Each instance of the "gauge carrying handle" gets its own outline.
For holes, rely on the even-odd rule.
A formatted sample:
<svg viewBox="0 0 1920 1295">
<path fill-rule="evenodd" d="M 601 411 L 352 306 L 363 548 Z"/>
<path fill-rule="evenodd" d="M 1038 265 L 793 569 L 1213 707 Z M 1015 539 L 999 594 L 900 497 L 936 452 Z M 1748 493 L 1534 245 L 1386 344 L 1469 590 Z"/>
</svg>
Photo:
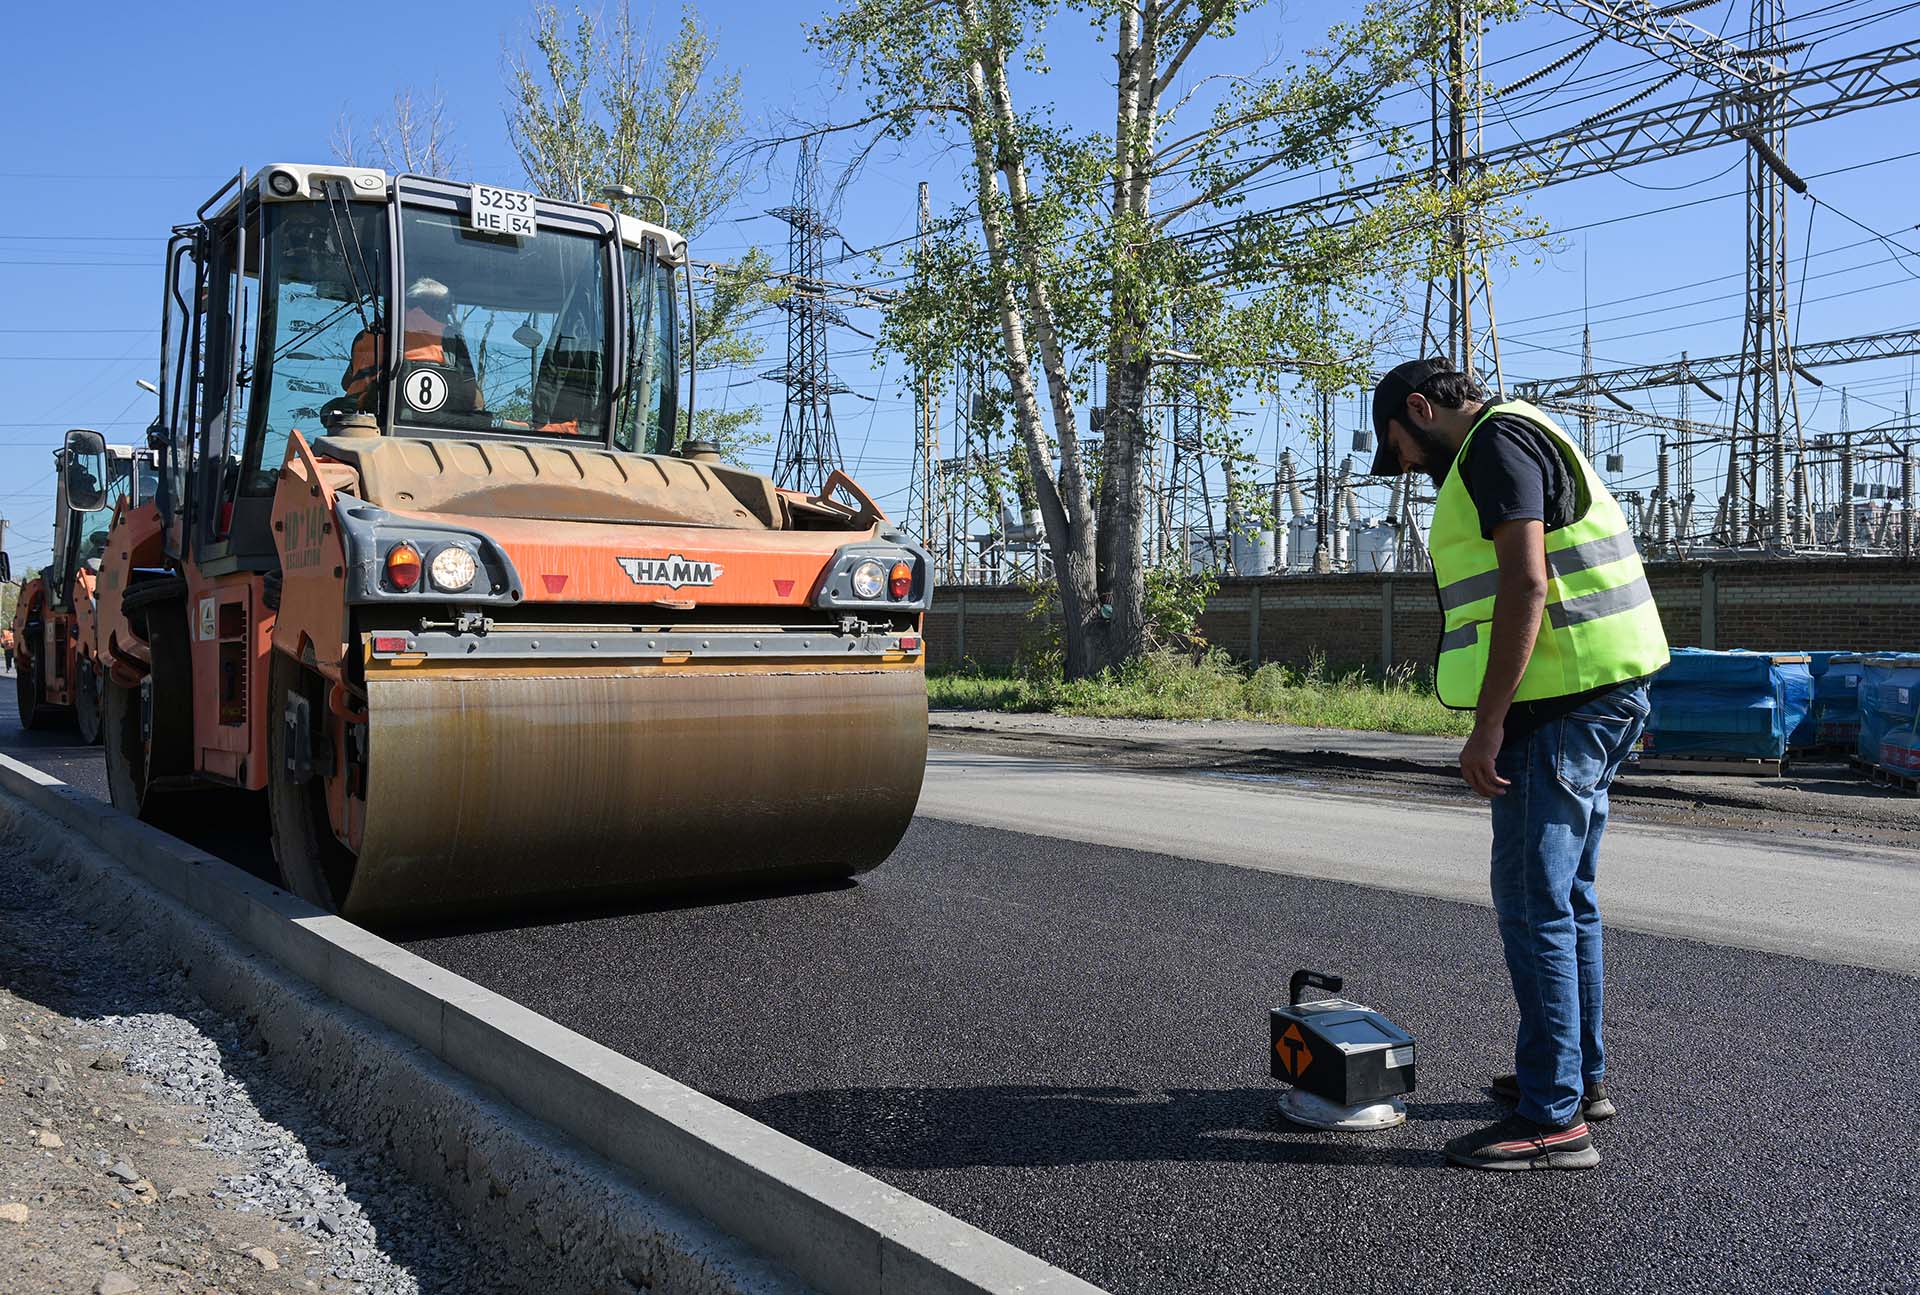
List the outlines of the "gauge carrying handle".
<svg viewBox="0 0 1920 1295">
<path fill-rule="evenodd" d="M 1300 968 L 1292 974 L 1289 983 L 1289 1004 L 1296 1007 L 1301 1001 L 1303 989 L 1309 986 L 1325 990 L 1332 993 L 1339 993 L 1344 987 L 1343 977 Z"/>
</svg>

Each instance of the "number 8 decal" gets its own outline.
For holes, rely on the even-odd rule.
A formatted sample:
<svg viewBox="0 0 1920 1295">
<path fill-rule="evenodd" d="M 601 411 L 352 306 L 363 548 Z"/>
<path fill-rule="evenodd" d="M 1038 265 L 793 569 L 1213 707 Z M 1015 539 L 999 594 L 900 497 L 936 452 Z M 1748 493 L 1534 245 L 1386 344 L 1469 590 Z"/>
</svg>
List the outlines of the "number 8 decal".
<svg viewBox="0 0 1920 1295">
<path fill-rule="evenodd" d="M 404 388 L 407 402 L 413 409 L 425 413 L 430 413 L 440 408 L 447 398 L 448 384 L 445 376 L 437 371 L 428 369 L 416 369 L 406 377 Z"/>
</svg>

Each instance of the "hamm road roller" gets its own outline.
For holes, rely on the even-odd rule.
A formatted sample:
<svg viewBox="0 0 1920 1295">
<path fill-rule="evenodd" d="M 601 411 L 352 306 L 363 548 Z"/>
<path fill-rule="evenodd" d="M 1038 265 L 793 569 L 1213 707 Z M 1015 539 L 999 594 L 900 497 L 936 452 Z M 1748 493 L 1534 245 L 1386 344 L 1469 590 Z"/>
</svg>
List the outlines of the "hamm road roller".
<svg viewBox="0 0 1920 1295">
<path fill-rule="evenodd" d="M 100 741 L 102 671 L 94 648 L 97 641 L 95 587 L 111 520 L 123 506 L 135 507 L 152 493 L 154 479 L 150 453 L 127 446 L 107 446 L 98 433 L 76 428 L 55 455 L 54 543 L 50 562 L 36 577 L 23 583 L 14 618 L 18 711 L 23 729 L 45 728 L 69 708 L 82 742 L 92 744 Z"/>
<path fill-rule="evenodd" d="M 628 214 L 481 185 L 358 168 L 282 164 L 235 176 L 172 234 L 165 269 L 157 496 L 115 523 L 100 580 L 108 776 L 115 805 L 148 818 L 209 786 L 264 792 L 284 884 L 327 910 L 386 923 L 743 883 L 826 881 L 872 869 L 894 849 L 916 806 L 927 753 L 922 620 L 930 598 L 930 561 L 840 472 L 809 493 L 727 465 L 701 442 L 678 444 L 688 262 L 683 238 Z"/>
</svg>

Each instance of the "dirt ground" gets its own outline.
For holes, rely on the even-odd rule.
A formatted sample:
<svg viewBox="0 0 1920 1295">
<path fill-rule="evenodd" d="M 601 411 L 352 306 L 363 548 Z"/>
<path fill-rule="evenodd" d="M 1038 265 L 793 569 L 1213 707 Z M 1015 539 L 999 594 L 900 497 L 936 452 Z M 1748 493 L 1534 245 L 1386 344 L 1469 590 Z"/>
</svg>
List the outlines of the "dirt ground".
<svg viewBox="0 0 1920 1295">
<path fill-rule="evenodd" d="M 933 742 L 938 749 L 1051 758 L 1131 768 L 1213 772 L 1295 781 L 1305 790 L 1399 797 L 1454 804 L 1474 800 L 1458 776 L 1456 739 L 1305 729 L 1232 722 L 1119 720 L 975 711 L 935 711 L 929 716 Z M 1920 849 L 1920 796 L 1866 782 L 1837 755 L 1792 761 L 1785 777 L 1651 773 L 1630 764 L 1613 788 L 1614 812 L 1623 818 L 1805 841 L 1856 842 Z"/>
<path fill-rule="evenodd" d="M 204 1115 L 176 1100 L 142 1091 L 145 1082 L 126 1072 L 103 1029 L 6 989 L 0 993 L 0 1185 L 0 1291 L 126 1295 L 136 1291 L 280 1293 L 334 1288 L 304 1276 L 306 1241 L 270 1219 L 223 1209 L 212 1194 L 223 1175 L 242 1173 L 243 1167 L 196 1145 L 204 1135 Z"/>
</svg>

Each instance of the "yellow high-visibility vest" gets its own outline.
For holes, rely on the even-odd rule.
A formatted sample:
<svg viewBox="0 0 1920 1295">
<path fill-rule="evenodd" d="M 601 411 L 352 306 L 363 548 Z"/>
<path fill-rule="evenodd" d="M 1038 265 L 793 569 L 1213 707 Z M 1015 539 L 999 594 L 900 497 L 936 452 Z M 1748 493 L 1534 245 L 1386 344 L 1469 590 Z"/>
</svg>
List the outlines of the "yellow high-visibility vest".
<svg viewBox="0 0 1920 1295">
<path fill-rule="evenodd" d="M 1516 415 L 1547 432 L 1576 476 L 1577 510 L 1575 521 L 1544 536 L 1550 578 L 1546 606 L 1534 647 L 1514 700 L 1529 701 L 1570 695 L 1655 673 L 1670 660 L 1666 638 L 1626 517 L 1572 439 L 1544 413 L 1524 401 L 1511 401 L 1487 406 L 1471 429 L 1438 493 L 1428 541 L 1444 619 L 1436 666 L 1436 687 L 1442 703 L 1461 710 L 1476 707 L 1486 670 L 1498 572 L 1495 544 L 1482 536 L 1478 511 L 1460 474 L 1475 433 L 1494 415 Z"/>
</svg>

